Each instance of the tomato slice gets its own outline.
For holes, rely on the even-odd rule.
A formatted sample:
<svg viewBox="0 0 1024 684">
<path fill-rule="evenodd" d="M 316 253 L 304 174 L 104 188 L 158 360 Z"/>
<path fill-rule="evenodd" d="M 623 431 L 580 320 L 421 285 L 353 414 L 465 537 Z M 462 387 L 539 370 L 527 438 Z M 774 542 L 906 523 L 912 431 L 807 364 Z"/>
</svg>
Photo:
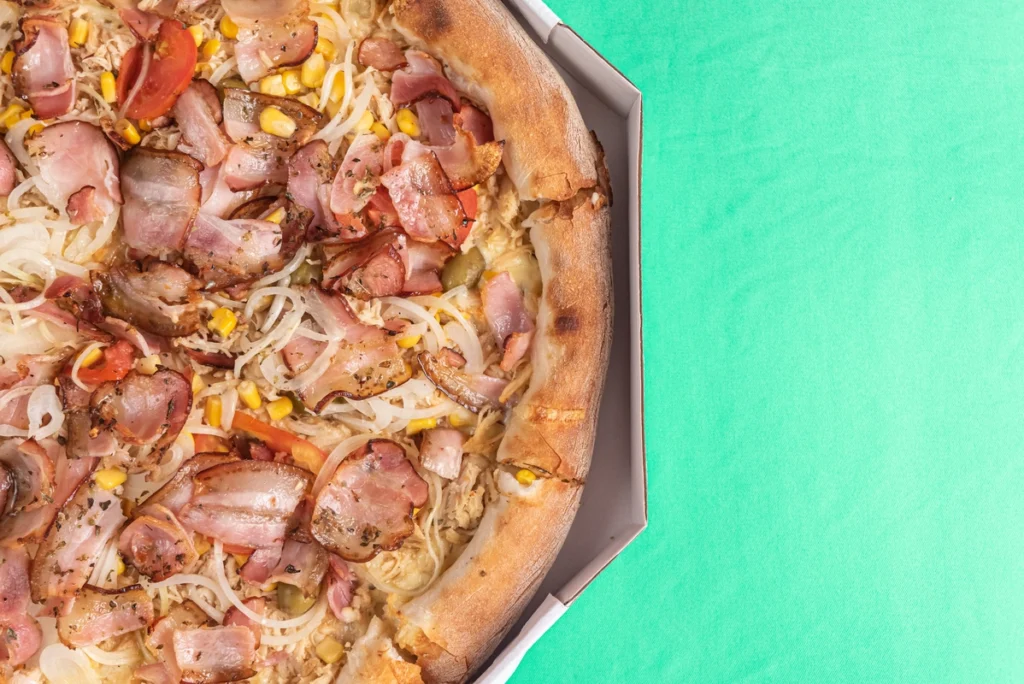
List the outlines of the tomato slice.
<svg viewBox="0 0 1024 684">
<path fill-rule="evenodd" d="M 161 24 L 154 40 L 133 46 L 123 57 L 117 80 L 118 102 L 123 106 L 139 78 L 144 78 L 141 87 L 127 108 L 125 114 L 132 119 L 155 119 L 170 110 L 177 98 L 190 85 L 195 69 L 197 54 L 194 39 L 181 23 L 166 18 Z M 148 52 L 148 66 L 142 74 L 146 61 Z"/>
<path fill-rule="evenodd" d="M 295 463 L 317 473 L 326 459 L 326 455 L 312 443 L 291 433 L 268 424 L 238 410 L 234 415 L 231 428 L 248 432 L 265 442 L 270 448 L 276 452 L 290 453 Z"/>
<path fill-rule="evenodd" d="M 478 197 L 475 188 L 471 187 L 457 193 L 457 197 L 461 203 L 465 213 L 470 220 L 475 220 L 478 208 Z"/>
<path fill-rule="evenodd" d="M 84 383 L 90 385 L 98 385 L 104 382 L 122 380 L 134 366 L 134 349 L 127 341 L 121 340 L 114 345 L 103 350 L 103 359 L 92 366 L 78 369 L 78 377 Z"/>
<path fill-rule="evenodd" d="M 193 437 L 195 448 L 194 450 L 196 454 L 214 452 L 228 452 L 229 448 L 227 442 L 223 439 L 217 436 L 199 433 L 194 433 Z"/>
</svg>

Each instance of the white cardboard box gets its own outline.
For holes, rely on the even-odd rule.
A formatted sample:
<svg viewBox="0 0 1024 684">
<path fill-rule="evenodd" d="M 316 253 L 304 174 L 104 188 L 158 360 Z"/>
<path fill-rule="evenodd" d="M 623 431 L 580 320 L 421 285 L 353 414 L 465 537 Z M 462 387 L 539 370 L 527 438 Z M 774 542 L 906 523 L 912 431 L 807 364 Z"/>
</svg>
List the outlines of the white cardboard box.
<svg viewBox="0 0 1024 684">
<path fill-rule="evenodd" d="M 639 90 L 539 0 L 503 0 L 557 67 L 574 95 L 588 127 L 595 131 L 604 148 L 612 185 L 611 247 L 613 264 L 615 313 L 612 349 L 592 464 L 578 513 L 559 556 L 517 624 L 511 630 L 486 669 L 476 680 L 477 684 L 502 684 L 510 678 L 525 653 L 564 612 L 590 583 L 647 525 L 647 496 L 643 420 L 643 395 L 640 281 L 640 180 L 642 141 L 642 104 Z"/>
</svg>

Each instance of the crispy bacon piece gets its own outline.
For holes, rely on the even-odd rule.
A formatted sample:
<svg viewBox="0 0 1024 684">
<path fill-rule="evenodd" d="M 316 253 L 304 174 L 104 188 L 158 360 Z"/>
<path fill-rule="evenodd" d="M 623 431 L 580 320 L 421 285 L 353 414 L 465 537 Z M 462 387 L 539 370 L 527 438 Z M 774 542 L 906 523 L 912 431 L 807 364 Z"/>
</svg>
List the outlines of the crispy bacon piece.
<svg viewBox="0 0 1024 684">
<path fill-rule="evenodd" d="M 31 658 L 40 647 L 42 639 L 42 632 L 36 619 L 27 614 L 30 601 L 29 572 L 29 556 L 23 546 L 9 548 L 0 547 L 0 665 L 5 664 L 16 667 Z"/>
<path fill-rule="evenodd" d="M 22 441 L 10 439 L 0 442 L 0 463 L 13 478 L 13 499 L 8 508 L 15 513 L 23 510 L 30 511 L 41 507 L 52 500 L 55 483 L 55 464 L 46 450 L 37 442 L 33 440 Z"/>
<path fill-rule="evenodd" d="M 263 23 L 253 27 L 245 27 L 240 30 L 235 48 L 239 72 L 243 80 L 249 83 L 257 80 L 268 74 L 273 69 L 301 63 L 313 52 L 318 38 L 318 29 L 317 24 L 303 15 L 293 15 L 278 21 Z M 264 60 L 264 55 L 270 63 L 269 67 Z"/>
<path fill-rule="evenodd" d="M 488 280 L 481 289 L 482 306 L 484 314 L 493 336 L 504 352 L 500 365 L 503 371 L 510 371 L 528 351 L 535 327 L 532 319 L 526 310 L 522 292 L 506 270 Z"/>
<path fill-rule="evenodd" d="M 69 375 L 62 375 L 58 380 L 67 429 L 67 439 L 66 448 L 68 456 L 72 458 L 102 457 L 112 455 L 118 446 L 112 432 L 105 430 L 98 430 L 94 435 L 90 407 L 91 391 L 85 390 L 75 384 Z"/>
<path fill-rule="evenodd" d="M 262 629 L 261 625 L 251 619 L 236 607 L 232 606 L 225 614 L 224 623 L 225 626 L 240 626 L 245 627 L 252 631 L 255 642 L 255 647 L 259 648 L 261 639 Z M 266 608 L 266 599 L 262 597 L 251 597 L 242 602 L 247 608 L 260 615 L 264 615 Z"/>
<path fill-rule="evenodd" d="M 325 548 L 347 560 L 366 563 L 383 550 L 395 550 L 413 532 L 412 509 L 425 504 L 428 496 L 428 485 L 416 472 L 401 446 L 388 440 L 372 440 L 344 459 L 317 497 L 311 524 L 312 534 Z"/>
<path fill-rule="evenodd" d="M 330 565 L 331 571 L 327 581 L 327 593 L 328 605 L 336 618 L 342 619 L 342 610 L 351 604 L 355 580 L 355 576 L 346 562 L 336 555 L 330 553 Z"/>
<path fill-rule="evenodd" d="M 224 183 L 232 192 L 236 192 L 255 189 L 267 184 L 283 184 L 287 182 L 287 154 L 273 147 L 255 147 L 240 143 L 231 147 L 222 165 Z"/>
<path fill-rule="evenodd" d="M 90 404 L 97 423 L 107 429 L 113 429 L 122 441 L 132 444 L 152 444 L 158 451 L 175 441 L 188 416 L 192 402 L 191 383 L 176 371 L 166 368 L 162 368 L 152 375 L 146 375 L 133 371 L 120 381 L 103 383 L 93 393 Z"/>
<path fill-rule="evenodd" d="M 36 186 L 53 206 L 65 209 L 73 223 L 80 224 L 100 219 L 111 213 L 122 200 L 119 177 L 119 164 L 116 149 L 98 127 L 82 121 L 64 121 L 46 127 L 36 135 L 26 139 L 25 144 L 30 157 L 37 167 Z"/>
<path fill-rule="evenodd" d="M 314 215 L 307 232 L 307 241 L 328 241 L 335 238 L 346 239 L 348 231 L 335 218 L 330 209 L 330 196 L 333 181 L 336 175 L 334 162 L 329 152 L 327 143 L 322 140 L 313 140 L 302 147 L 289 159 L 287 188 L 289 194 L 297 204 L 311 211 Z"/>
<path fill-rule="evenodd" d="M 339 223 L 350 226 L 350 234 L 337 236 L 341 241 L 359 239 L 366 234 L 365 226 L 355 217 L 370 201 L 381 182 L 381 176 L 384 172 L 385 158 L 385 145 L 374 133 L 365 133 L 357 136 L 349 147 L 332 186 L 330 198 L 330 209 Z"/>
<path fill-rule="evenodd" d="M 463 445 L 466 440 L 465 434 L 455 428 L 435 428 L 424 431 L 420 448 L 420 456 L 423 467 L 434 472 L 443 478 L 451 480 L 458 477 L 461 469 L 463 450 Z"/>
<path fill-rule="evenodd" d="M 145 641 L 146 646 L 152 655 L 160 659 L 160 662 L 145 667 L 151 668 L 147 673 L 152 679 L 146 681 L 175 684 L 181 680 L 181 671 L 174 656 L 173 635 L 176 630 L 190 628 L 209 627 L 215 624 L 194 601 L 187 599 L 179 604 L 173 604 L 167 615 L 159 619 L 153 624 Z M 136 677 L 141 674 L 137 670 Z"/>
<path fill-rule="evenodd" d="M 393 71 L 407 65 L 407 58 L 399 46 L 389 39 L 380 37 L 365 38 L 360 44 L 357 57 L 361 65 L 375 68 L 382 71 Z"/>
<path fill-rule="evenodd" d="M 190 528 L 228 544 L 251 548 L 279 545 L 284 540 L 290 518 L 312 485 L 312 475 L 308 470 L 281 463 L 260 461 L 237 461 L 214 466 L 202 471 L 193 477 L 194 487 L 190 502 L 180 511 L 179 520 Z"/>
<path fill-rule="evenodd" d="M 470 223 L 455 190 L 434 153 L 413 142 L 407 143 L 402 155 L 402 163 L 388 171 L 380 178 L 381 182 L 387 189 L 402 226 L 411 239 L 426 242 L 443 241 L 456 250 L 468 235 Z"/>
<path fill-rule="evenodd" d="M 407 249 L 405 235 L 398 231 L 389 229 L 376 234 L 361 242 L 353 244 L 332 256 L 323 273 L 323 286 L 327 289 L 342 290 L 361 299 L 394 295 L 401 293 L 405 284 L 406 267 L 403 255 Z"/>
<path fill-rule="evenodd" d="M 200 172 L 203 168 L 199 161 L 181 152 L 136 147 L 127 157 L 120 173 L 125 202 L 123 213 L 125 243 L 139 253 L 163 258 L 178 254 L 184 245 L 185 237 L 199 209 L 201 197 Z"/>
<path fill-rule="evenodd" d="M 156 504 L 144 507 L 142 514 L 135 518 L 122 532 L 119 539 L 119 549 L 124 558 L 143 574 L 155 581 L 161 581 L 177 573 L 184 572 L 194 564 L 198 556 L 192 541 L 192 535 L 183 528 L 173 513 L 165 507 Z"/>
<path fill-rule="evenodd" d="M 201 284 L 181 268 L 162 262 L 151 262 L 144 269 L 133 262 L 104 271 L 92 272 L 93 287 L 99 295 L 105 312 L 153 334 L 169 337 L 189 335 L 199 329 L 200 319 L 198 305 L 202 298 L 197 294 Z"/>
<path fill-rule="evenodd" d="M 164 507 L 177 515 L 188 503 L 192 496 L 193 488 L 193 476 L 212 467 L 239 460 L 237 455 L 226 453 L 198 453 L 182 465 L 171 479 L 140 505 L 145 508 L 157 505 Z"/>
<path fill-rule="evenodd" d="M 391 100 L 396 105 L 410 104 L 426 97 L 441 97 L 447 99 L 455 109 L 460 106 L 460 99 L 456 90 L 449 80 L 444 76 L 440 63 L 427 53 L 417 50 L 407 50 L 405 54 L 408 66 L 394 73 L 392 81 Z"/>
<path fill-rule="evenodd" d="M 473 412 L 478 412 L 484 408 L 500 409 L 504 406 L 499 399 L 509 381 L 481 374 L 468 374 L 447 364 L 428 352 L 418 353 L 417 359 L 424 373 L 430 381 L 452 399 Z"/>
<path fill-rule="evenodd" d="M 57 617 L 57 629 L 60 640 L 68 647 L 77 648 L 90 645 L 147 627 L 154 621 L 154 609 L 152 601 L 145 591 L 138 585 L 115 589 L 105 589 L 86 584 L 71 604 L 70 611 Z"/>
<path fill-rule="evenodd" d="M 254 666 L 256 645 L 253 632 L 248 626 L 224 626 L 205 628 L 182 628 L 174 630 L 172 640 L 174 658 L 182 673 L 182 681 L 197 684 L 210 684 L 216 682 L 229 682 L 247 679 L 255 674 Z"/>
<path fill-rule="evenodd" d="M 207 167 L 219 165 L 226 155 L 231 143 L 219 125 L 222 120 L 222 106 L 215 88 L 207 80 L 194 80 L 185 91 L 177 99 L 172 110 L 183 137 L 193 155 Z"/>
<path fill-rule="evenodd" d="M 95 467 L 99 459 L 91 458 L 83 458 L 71 459 L 56 449 L 55 484 L 52 502 L 31 511 L 24 511 L 15 516 L 0 518 L 0 541 L 4 544 L 12 544 L 35 543 L 45 533 L 61 508 L 89 475 Z"/>
<path fill-rule="evenodd" d="M 495 173 L 501 162 L 505 142 L 493 140 L 493 130 L 488 117 L 473 106 L 467 105 L 455 115 L 448 100 L 437 98 L 420 100 L 416 105 L 419 122 L 428 143 L 427 149 L 434 153 L 456 191 L 464 190 L 485 181 Z M 472 131 L 462 126 L 465 121 L 472 127 Z"/>
<path fill-rule="evenodd" d="M 322 116 L 317 110 L 291 98 L 279 97 L 237 88 L 227 88 L 224 92 L 223 112 L 224 126 L 228 137 L 235 143 L 243 143 L 257 147 L 266 146 L 290 152 L 308 143 L 317 130 L 322 120 Z M 260 126 L 260 114 L 268 107 L 275 107 L 290 117 L 297 125 L 295 133 L 287 139 L 274 136 L 263 131 Z"/>
<path fill-rule="evenodd" d="M 255 551 L 246 562 L 239 573 L 243 579 L 250 583 L 262 586 L 274 582 L 282 582 L 298 587 L 307 595 L 315 595 L 328 569 L 328 555 L 316 541 L 303 542 L 288 538 L 282 548 L 269 547 Z"/>
<path fill-rule="evenodd" d="M 241 190 L 236 192 L 228 185 L 228 176 L 230 172 L 226 161 L 215 167 L 207 167 L 200 175 L 200 181 L 202 188 L 202 200 L 200 211 L 206 214 L 223 218 L 228 216 L 232 211 L 252 198 L 256 191 L 252 189 Z"/>
<path fill-rule="evenodd" d="M 29 101 L 37 117 L 41 119 L 50 119 L 66 114 L 73 107 L 76 95 L 75 70 L 71 57 L 68 34 L 64 24 L 55 18 L 29 15 L 21 20 L 20 28 L 24 37 L 13 45 L 16 54 L 11 73 L 16 89 L 21 96 Z"/>
<path fill-rule="evenodd" d="M 34 602 L 72 596 L 85 585 L 99 556 L 107 542 L 115 535 L 125 519 L 117 495 L 90 482 L 83 482 L 74 494 L 62 507 L 41 542 L 31 565 L 31 595 Z"/>
</svg>

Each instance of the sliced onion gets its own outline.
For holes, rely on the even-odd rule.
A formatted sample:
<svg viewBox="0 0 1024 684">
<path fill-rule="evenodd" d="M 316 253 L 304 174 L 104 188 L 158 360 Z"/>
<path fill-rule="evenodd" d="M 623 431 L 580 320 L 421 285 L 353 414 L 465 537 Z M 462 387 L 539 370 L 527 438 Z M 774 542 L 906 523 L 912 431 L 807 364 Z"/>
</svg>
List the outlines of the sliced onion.
<svg viewBox="0 0 1024 684">
<path fill-rule="evenodd" d="M 328 603 L 325 597 L 321 596 L 315 606 L 305 614 L 307 621 L 302 628 L 295 632 L 280 635 L 266 634 L 261 634 L 261 643 L 273 647 L 284 647 L 306 639 L 311 633 L 319 627 L 326 613 Z"/>
<path fill-rule="evenodd" d="M 439 322 L 422 306 L 413 301 L 397 297 L 382 297 L 381 301 L 411 316 L 414 321 L 426 323 L 431 332 L 436 336 L 438 345 L 443 346 L 447 345 L 447 337 Z"/>
<path fill-rule="evenodd" d="M 71 372 L 71 379 L 80 389 L 91 392 L 90 388 L 85 385 L 80 379 L 78 374 L 85 358 L 94 351 L 98 349 L 102 349 L 107 346 L 101 342 L 92 342 L 81 351 L 76 358 L 73 364 Z"/>
<path fill-rule="evenodd" d="M 56 388 L 52 385 L 42 385 L 36 387 L 29 399 L 27 410 L 29 421 L 28 433 L 31 438 L 39 440 L 52 436 L 58 433 L 64 422 L 64 415 L 61 403 L 57 395 Z M 50 420 L 46 425 L 42 424 L 44 416 L 49 416 Z"/>
<path fill-rule="evenodd" d="M 100 680 L 90 664 L 88 659 L 84 653 L 68 648 L 61 643 L 47 645 L 39 654 L 39 666 L 42 673 L 50 684 L 99 684 Z"/>
<path fill-rule="evenodd" d="M 222 403 L 222 412 L 221 425 L 228 426 L 232 425 L 238 402 L 238 391 L 233 387 L 221 395 Z"/>
<path fill-rule="evenodd" d="M 106 651 L 94 645 L 80 647 L 79 650 L 84 653 L 92 660 L 102 665 L 111 666 L 122 666 L 134 664 L 142 660 L 142 656 L 135 647 L 120 649 L 117 651 Z"/>
<path fill-rule="evenodd" d="M 237 58 L 232 56 L 214 70 L 208 80 L 213 85 L 217 87 L 222 79 L 237 68 Z"/>
</svg>

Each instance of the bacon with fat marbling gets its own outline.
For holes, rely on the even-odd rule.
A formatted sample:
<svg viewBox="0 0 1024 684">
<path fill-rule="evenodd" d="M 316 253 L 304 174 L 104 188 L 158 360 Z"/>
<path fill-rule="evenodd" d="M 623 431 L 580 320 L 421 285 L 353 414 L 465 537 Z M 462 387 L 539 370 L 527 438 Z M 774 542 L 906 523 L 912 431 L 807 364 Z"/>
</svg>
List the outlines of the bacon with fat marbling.
<svg viewBox="0 0 1024 684">
<path fill-rule="evenodd" d="M 153 334 L 169 337 L 186 336 L 199 329 L 200 319 L 198 304 L 202 300 L 198 293 L 201 285 L 191 275 L 179 267 L 163 262 L 150 262 L 144 268 L 133 262 L 103 271 L 92 271 L 93 286 L 100 298 L 105 312 Z"/>
<path fill-rule="evenodd" d="M 317 24 L 304 15 L 290 15 L 280 20 L 241 28 L 239 32 L 235 49 L 239 74 L 245 82 L 250 83 L 267 75 L 273 69 L 302 63 L 314 50 L 318 37 L 318 29 Z"/>
<path fill-rule="evenodd" d="M 197 79 L 179 96 L 174 105 L 172 111 L 185 142 L 192 153 L 206 167 L 219 165 L 226 155 L 231 143 L 219 125 L 223 117 L 220 100 L 216 90 L 207 80 Z"/>
<path fill-rule="evenodd" d="M 198 453 L 182 465 L 170 480 L 139 505 L 144 508 L 159 505 L 177 515 L 192 497 L 193 487 L 193 476 L 212 467 L 239 460 L 237 455 L 226 453 Z"/>
<path fill-rule="evenodd" d="M 503 407 L 500 397 L 509 381 L 481 374 L 470 374 L 454 367 L 428 352 L 424 351 L 416 356 L 422 370 L 430 381 L 453 400 L 473 412 L 478 412 L 485 408 L 499 409 Z"/>
<path fill-rule="evenodd" d="M 481 290 L 482 308 L 489 327 L 495 340 L 503 351 L 503 355 L 500 365 L 503 371 L 510 371 L 528 351 L 535 329 L 534 322 L 526 309 L 522 292 L 506 270 L 486 281 Z"/>
<path fill-rule="evenodd" d="M 420 456 L 423 467 L 446 479 L 452 480 L 458 477 L 461 469 L 463 453 L 463 445 L 467 439 L 465 434 L 454 428 L 434 428 L 424 431 L 420 448 Z"/>
<path fill-rule="evenodd" d="M 152 600 L 138 584 L 118 589 L 105 589 L 86 584 L 72 602 L 69 611 L 57 617 L 57 629 L 60 640 L 68 647 L 77 648 L 91 645 L 145 628 L 153 622 L 155 613 Z"/>
<path fill-rule="evenodd" d="M 364 66 L 372 67 L 381 71 L 394 71 L 405 66 L 408 62 L 405 55 L 399 46 L 389 39 L 381 37 L 369 37 L 360 42 L 357 56 L 358 62 Z"/>
<path fill-rule="evenodd" d="M 158 450 L 167 446 L 175 440 L 187 420 L 192 404 L 191 383 L 180 373 L 168 368 L 161 368 L 151 375 L 145 375 L 133 370 L 121 380 L 101 384 L 93 393 L 90 404 L 96 423 L 106 429 L 113 429 L 123 442 L 139 445 L 152 445 Z"/>
<path fill-rule="evenodd" d="M 359 239 L 365 235 L 365 229 L 359 230 L 361 223 L 355 223 L 355 215 L 367 206 L 380 184 L 385 164 L 385 145 L 374 133 L 365 133 L 359 135 L 352 141 L 341 164 L 332 186 L 330 197 L 330 210 L 341 224 L 353 226 L 352 234 L 339 236 L 341 241 Z"/>
<path fill-rule="evenodd" d="M 224 622 L 224 626 L 239 626 L 248 628 L 253 634 L 255 642 L 255 647 L 259 649 L 262 632 L 262 628 L 260 624 L 250 618 L 234 605 L 225 613 Z M 244 600 L 243 604 L 252 611 L 261 616 L 264 615 L 266 608 L 266 599 L 263 597 L 251 597 Z"/>
<path fill-rule="evenodd" d="M 42 631 L 36 619 L 27 614 L 30 601 L 29 567 L 30 559 L 26 550 L 21 546 L 9 548 L 0 547 L 0 665 L 5 664 L 16 667 L 31 658 L 40 647 L 42 640 Z"/>
<path fill-rule="evenodd" d="M 24 511 L 14 516 L 0 517 L 0 543 L 5 544 L 19 544 L 36 542 L 47 530 L 60 509 L 96 466 L 98 459 L 92 458 L 68 458 L 59 448 L 56 453 L 55 484 L 51 502 L 39 508 L 29 511 Z"/>
<path fill-rule="evenodd" d="M 418 143 L 410 142 L 404 146 L 401 164 L 384 173 L 380 180 L 387 189 L 403 228 L 411 239 L 426 242 L 433 242 L 440 240 L 457 249 L 468 236 L 471 222 L 466 214 L 451 182 L 445 173 L 435 154 Z"/>
<path fill-rule="evenodd" d="M 159 619 L 152 625 L 145 639 L 146 649 L 160 661 L 147 667 L 151 668 L 149 672 L 152 681 L 175 684 L 181 680 L 181 671 L 174 656 L 173 639 L 174 632 L 179 629 L 209 627 L 215 625 L 203 610 L 192 600 L 187 599 L 182 602 L 173 604 L 166 616 Z"/>
<path fill-rule="evenodd" d="M 410 104 L 426 97 L 444 97 L 457 109 L 460 105 L 460 98 L 454 87 L 444 74 L 440 63 L 430 55 L 419 50 L 407 50 L 405 54 L 407 67 L 394 72 L 392 79 L 391 100 L 396 105 Z"/>
<path fill-rule="evenodd" d="M 16 55 L 11 71 L 11 75 L 18 93 L 30 103 L 38 119 L 52 119 L 67 113 L 74 105 L 76 93 L 75 70 L 71 56 L 68 33 L 64 24 L 57 19 L 43 16 L 29 15 L 22 19 L 20 27 L 24 37 L 13 46 Z"/>
<path fill-rule="evenodd" d="M 203 167 L 199 161 L 181 152 L 142 147 L 136 147 L 128 155 L 121 169 L 121 184 L 125 200 L 123 220 L 125 242 L 138 253 L 163 258 L 177 255 L 183 247 L 186 235 L 200 207 L 201 191 L 199 174 Z"/>
<path fill-rule="evenodd" d="M 272 547 L 257 550 L 249 558 L 239 572 L 242 578 L 249 583 L 261 586 L 274 582 L 281 582 L 298 587 L 308 596 L 316 593 L 328 569 L 328 554 L 316 541 L 304 542 L 288 538 L 280 549 Z"/>
<path fill-rule="evenodd" d="M 247 679 L 255 674 L 254 666 L 256 645 L 253 632 L 249 627 L 236 625 L 204 628 L 181 628 L 174 630 L 172 638 L 174 660 L 182 674 L 182 681 L 194 684 L 211 684 L 215 682 L 227 682 Z"/>
<path fill-rule="evenodd" d="M 55 486 L 55 462 L 45 448 L 34 440 L 7 439 L 0 444 L 0 462 L 13 477 L 13 499 L 8 507 L 11 512 L 30 511 L 41 507 L 52 500 Z"/>
<path fill-rule="evenodd" d="M 121 533 L 118 546 L 122 557 L 142 574 L 148 576 L 154 581 L 161 581 L 175 574 L 188 571 L 198 558 L 190 533 L 185 530 L 172 512 L 164 506 L 153 504 L 145 507 Z"/>
</svg>

